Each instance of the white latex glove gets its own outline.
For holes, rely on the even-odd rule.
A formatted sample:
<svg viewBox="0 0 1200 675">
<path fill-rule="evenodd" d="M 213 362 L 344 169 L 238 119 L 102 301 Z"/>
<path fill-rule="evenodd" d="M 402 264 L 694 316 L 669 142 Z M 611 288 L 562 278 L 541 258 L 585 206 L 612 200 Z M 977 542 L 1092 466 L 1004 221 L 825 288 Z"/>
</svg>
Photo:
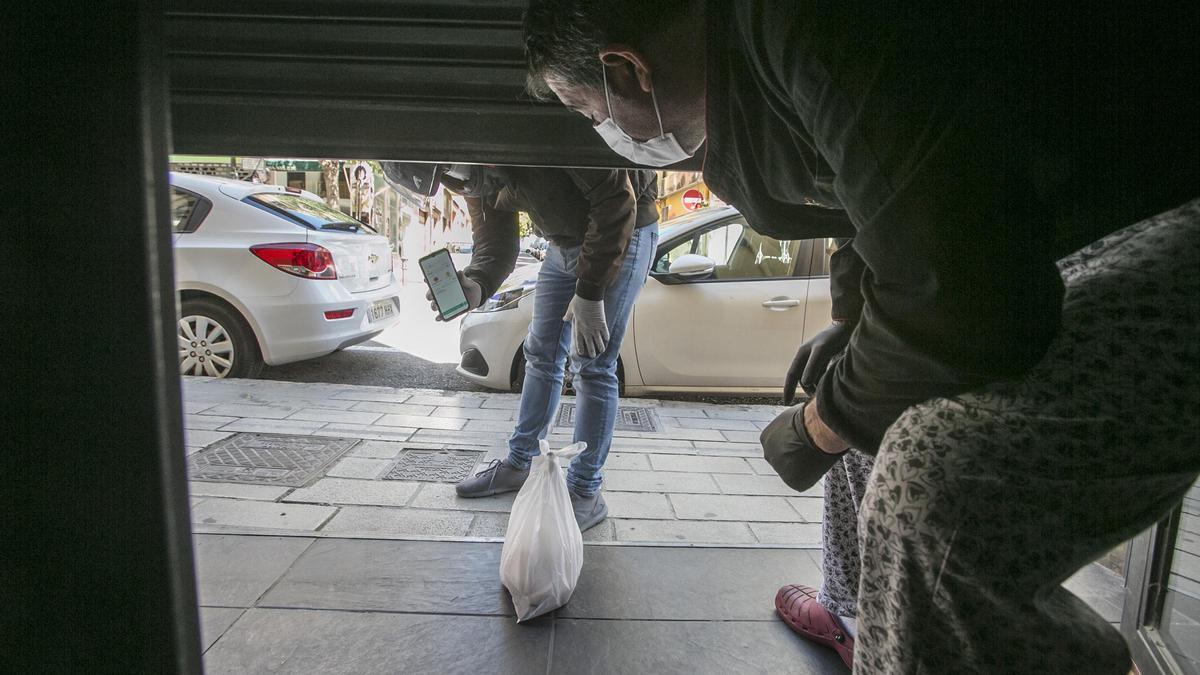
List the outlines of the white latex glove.
<svg viewBox="0 0 1200 675">
<path fill-rule="evenodd" d="M 461 271 L 456 271 L 470 310 L 478 308 L 482 302 L 482 289 L 480 285 L 468 277 Z M 436 302 L 434 301 L 432 290 L 427 289 L 426 298 L 430 303 L 430 307 L 437 315 L 435 320 L 440 321 L 443 320 Z"/>
<path fill-rule="evenodd" d="M 573 342 L 573 351 L 577 357 L 595 358 L 605 351 L 610 336 L 606 321 L 603 301 L 596 301 L 584 299 L 576 295 L 570 303 L 563 320 L 572 322 Z"/>
</svg>

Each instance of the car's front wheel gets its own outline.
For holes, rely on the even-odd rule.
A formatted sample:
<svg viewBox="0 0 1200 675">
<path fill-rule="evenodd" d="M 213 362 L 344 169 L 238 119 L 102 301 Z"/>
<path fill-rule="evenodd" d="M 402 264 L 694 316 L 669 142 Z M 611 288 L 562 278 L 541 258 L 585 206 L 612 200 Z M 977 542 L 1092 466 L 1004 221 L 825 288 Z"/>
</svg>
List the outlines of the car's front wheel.
<svg viewBox="0 0 1200 675">
<path fill-rule="evenodd" d="M 251 330 L 242 317 L 225 305 L 206 298 L 184 300 L 181 306 L 181 315 L 178 326 L 178 349 L 181 374 L 213 377 L 254 378 L 261 372 L 263 365 L 261 353 Z"/>
</svg>

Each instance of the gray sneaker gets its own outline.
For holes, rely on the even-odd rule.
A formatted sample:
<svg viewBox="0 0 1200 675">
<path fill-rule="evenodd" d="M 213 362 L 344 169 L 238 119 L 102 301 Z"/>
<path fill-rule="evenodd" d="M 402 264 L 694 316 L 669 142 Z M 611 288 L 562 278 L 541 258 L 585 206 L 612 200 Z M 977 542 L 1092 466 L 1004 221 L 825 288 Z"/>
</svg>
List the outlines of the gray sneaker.
<svg viewBox="0 0 1200 675">
<path fill-rule="evenodd" d="M 456 486 L 456 492 L 461 497 L 470 498 L 490 496 L 519 490 L 529 476 L 529 469 L 521 470 L 515 469 L 502 460 L 493 460 L 487 468 L 460 482 Z"/>
<path fill-rule="evenodd" d="M 574 492 L 570 492 L 574 513 L 581 532 L 586 531 L 603 521 L 608 513 L 608 508 L 602 495 L 599 491 L 595 495 L 588 497 L 577 496 Z"/>
</svg>

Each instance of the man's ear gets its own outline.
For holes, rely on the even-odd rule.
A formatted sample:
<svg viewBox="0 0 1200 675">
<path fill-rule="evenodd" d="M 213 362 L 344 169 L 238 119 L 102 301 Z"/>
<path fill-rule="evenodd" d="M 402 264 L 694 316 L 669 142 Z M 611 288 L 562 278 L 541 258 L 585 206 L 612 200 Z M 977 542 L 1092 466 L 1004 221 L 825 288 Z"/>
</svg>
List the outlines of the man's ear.
<svg viewBox="0 0 1200 675">
<path fill-rule="evenodd" d="M 652 69 L 642 53 L 628 45 L 620 43 L 614 43 L 608 45 L 600 50 L 599 57 L 603 66 L 607 68 L 607 74 L 610 85 L 621 94 L 627 94 L 631 88 L 635 87 L 646 93 L 650 92 L 652 87 L 651 80 Z"/>
</svg>

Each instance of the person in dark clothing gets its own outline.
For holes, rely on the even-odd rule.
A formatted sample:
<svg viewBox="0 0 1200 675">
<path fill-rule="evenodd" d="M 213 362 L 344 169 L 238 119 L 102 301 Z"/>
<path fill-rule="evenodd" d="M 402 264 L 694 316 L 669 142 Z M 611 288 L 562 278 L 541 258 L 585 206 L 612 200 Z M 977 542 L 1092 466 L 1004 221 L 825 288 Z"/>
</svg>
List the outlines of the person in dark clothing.
<svg viewBox="0 0 1200 675">
<path fill-rule="evenodd" d="M 816 600 L 798 587 L 782 588 L 775 604 L 790 626 L 836 647 L 867 672 L 1128 672 L 1128 652 L 1111 630 L 1057 587 L 1074 569 L 1165 513 L 1200 472 L 1197 443 L 1196 204 L 1151 218 L 1196 197 L 1200 179 L 1195 10 L 1172 2 L 1130 11 L 1086 2 L 1010 8 L 1002 4 L 906 5 L 867 2 L 532 0 L 524 24 L 531 86 L 590 118 L 611 147 L 631 161 L 665 166 L 702 151 L 705 179 L 714 192 L 743 212 L 757 231 L 782 239 L 849 235 L 864 267 L 858 286 L 864 305 L 843 354 L 818 381 L 814 398 L 783 413 L 763 434 L 764 454 L 790 487 L 808 488 L 850 447 L 877 457 L 863 500 L 857 646 L 836 629 L 821 638 L 808 629 Z M 1121 349 L 1102 325 L 1136 315 L 1174 341 Z M 1098 386 L 1117 371 L 1140 374 L 1135 384 Z M 1127 453 L 1149 442 L 1156 449 L 1153 463 Z M 1120 280 L 1143 294 L 1122 294 Z"/>
<path fill-rule="evenodd" d="M 472 167 L 453 164 L 440 178 L 442 185 L 466 197 L 471 220 L 474 245 L 471 263 L 458 273 L 472 309 L 494 294 L 514 269 L 519 252 L 518 212 L 527 212 L 537 233 L 551 242 L 535 286 L 533 316 L 524 346 L 525 370 L 519 415 L 506 458 L 456 485 L 461 497 L 480 497 L 518 490 L 528 477 L 530 464 L 558 410 L 569 350 L 577 395 L 574 441 L 586 443 L 586 449 L 573 460 L 566 478 L 581 531 L 596 526 L 609 512 L 601 492 L 602 468 L 610 448 L 618 407 L 617 363 L 628 319 L 648 273 L 658 240 L 657 185 L 653 170 L 582 170 L 527 167 Z"/>
</svg>

